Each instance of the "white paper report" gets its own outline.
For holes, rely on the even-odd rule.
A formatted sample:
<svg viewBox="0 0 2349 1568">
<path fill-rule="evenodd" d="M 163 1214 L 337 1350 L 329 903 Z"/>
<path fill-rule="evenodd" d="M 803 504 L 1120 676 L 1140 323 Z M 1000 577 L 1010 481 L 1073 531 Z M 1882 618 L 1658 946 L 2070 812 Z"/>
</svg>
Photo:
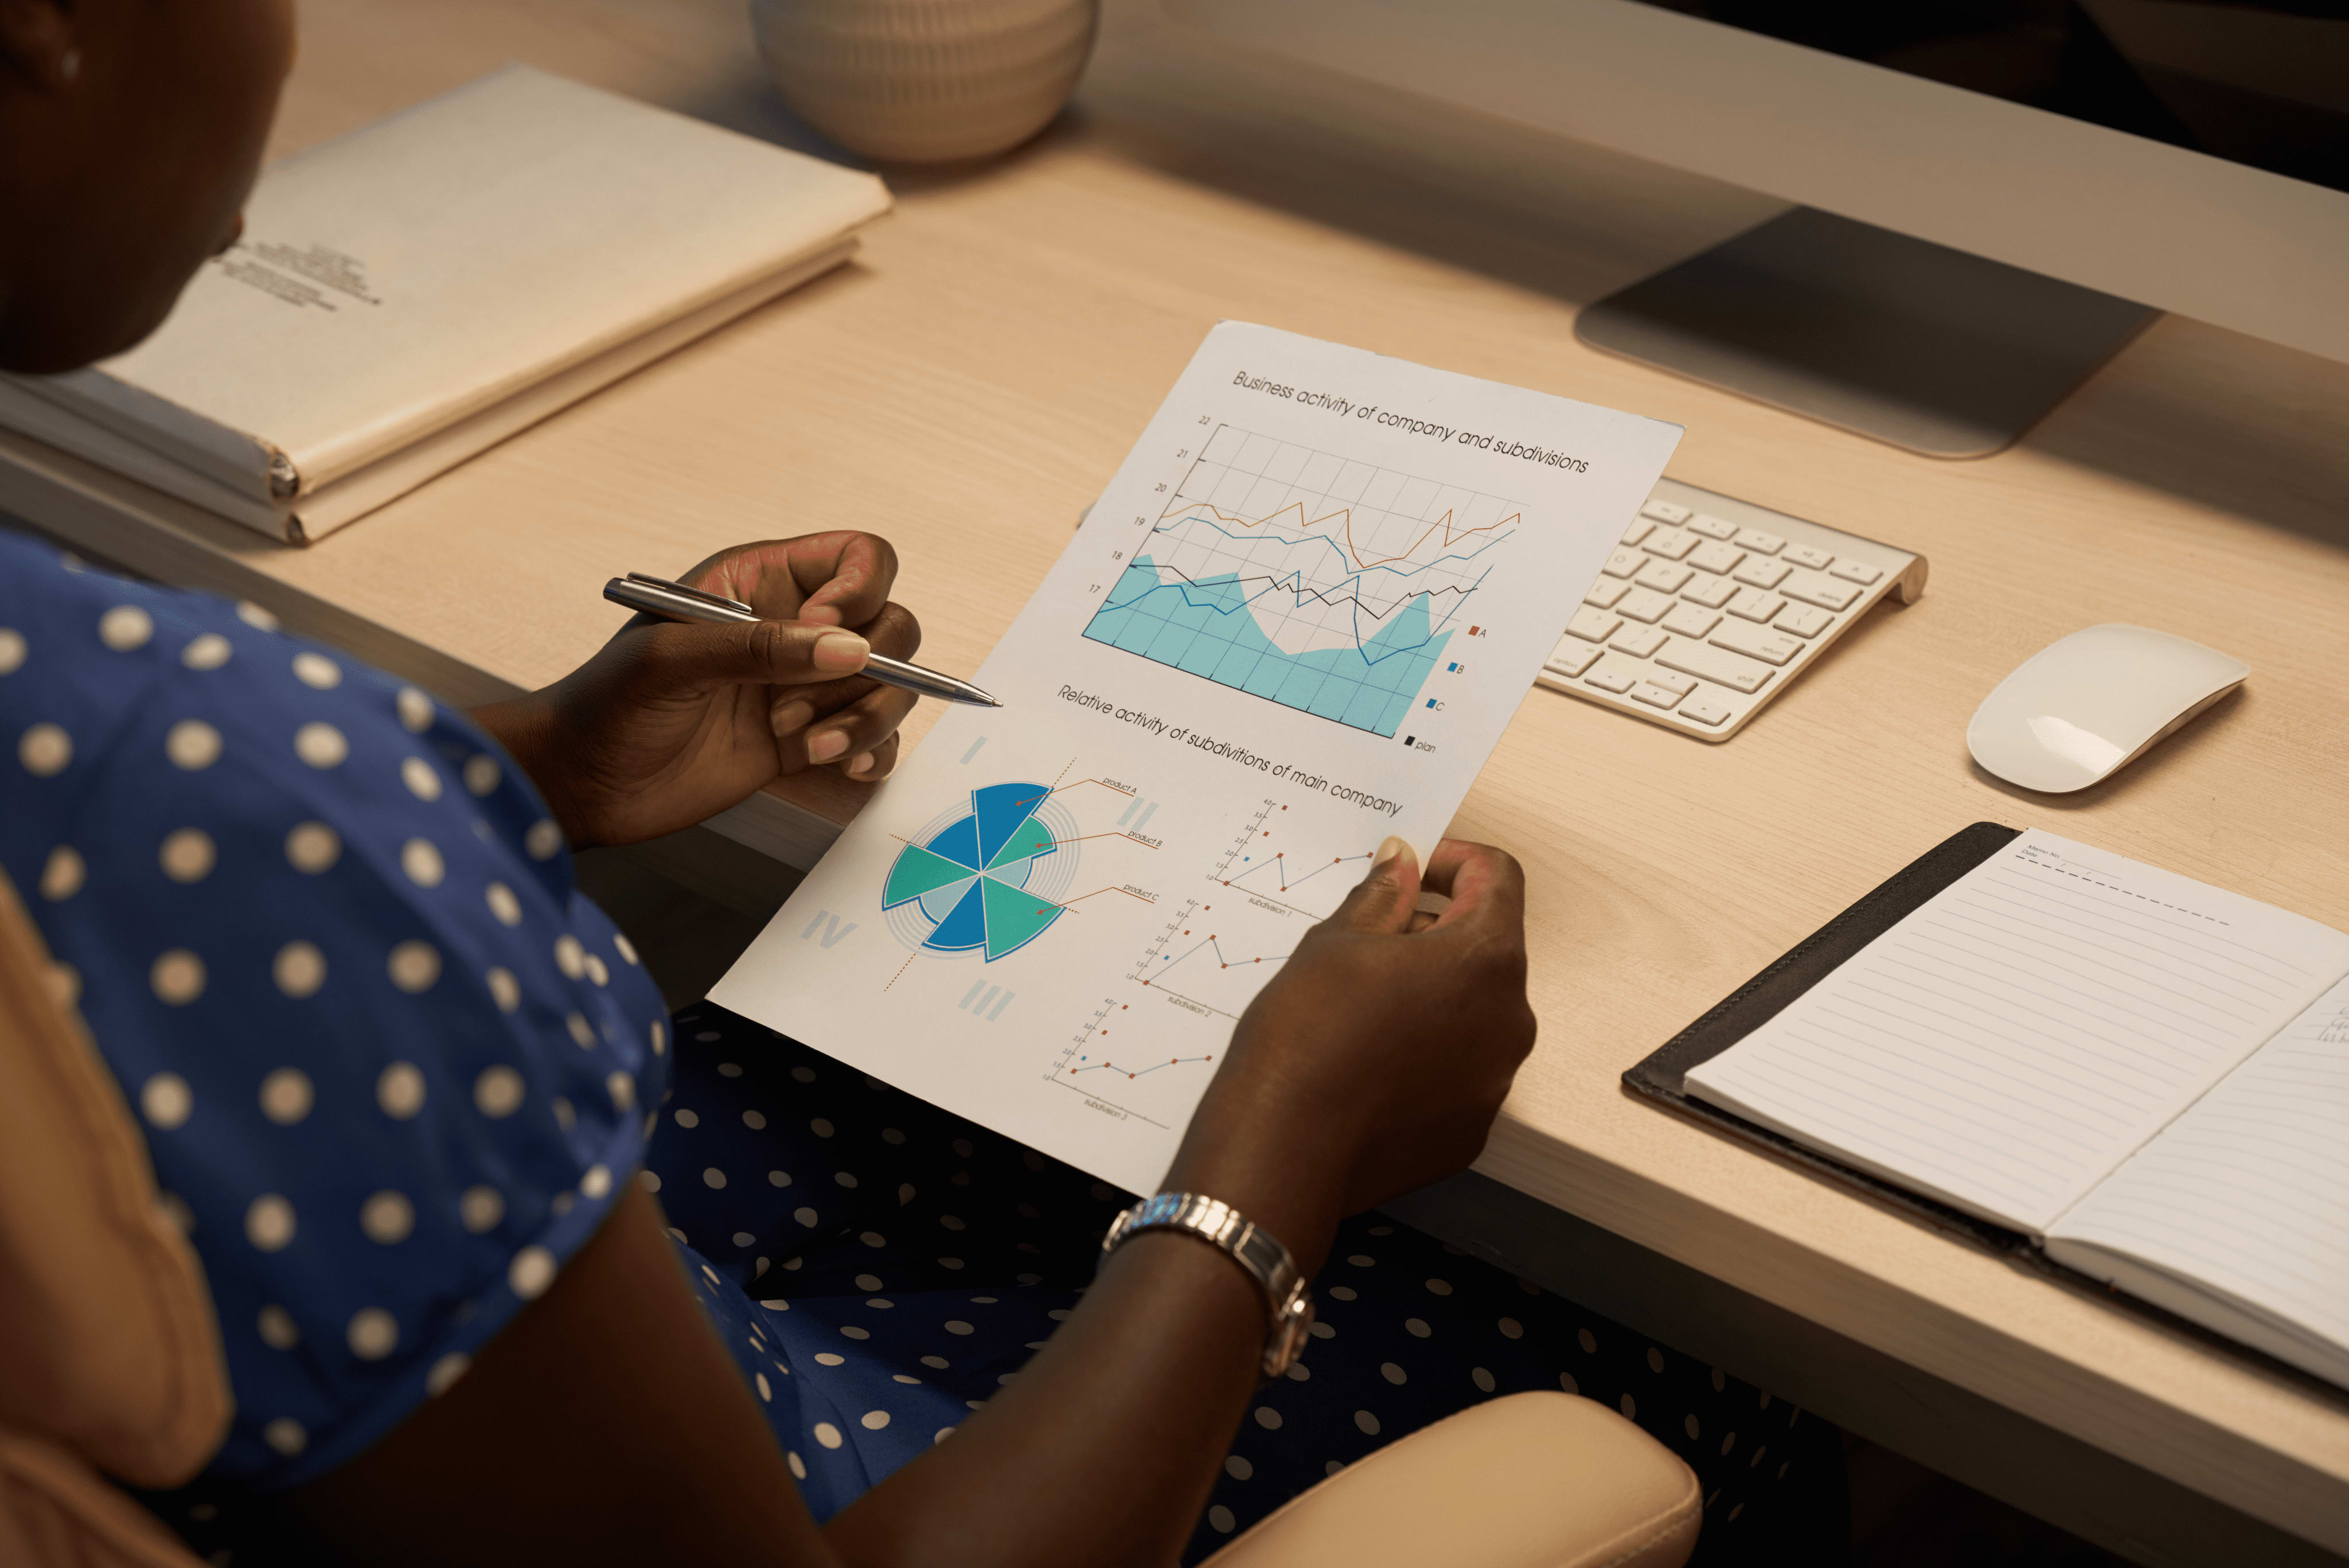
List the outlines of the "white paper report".
<svg viewBox="0 0 2349 1568">
<path fill-rule="evenodd" d="M 946 713 L 710 995 L 713 1002 L 1131 1191 L 1154 1191 L 1242 1012 L 1312 925 L 1342 900 L 1389 833 L 1425 852 L 1439 838 L 1588 586 L 1661 474 L 1680 427 L 1242 323 L 1212 330 L 1064 554 L 975 678 L 1006 706 Z"/>
</svg>

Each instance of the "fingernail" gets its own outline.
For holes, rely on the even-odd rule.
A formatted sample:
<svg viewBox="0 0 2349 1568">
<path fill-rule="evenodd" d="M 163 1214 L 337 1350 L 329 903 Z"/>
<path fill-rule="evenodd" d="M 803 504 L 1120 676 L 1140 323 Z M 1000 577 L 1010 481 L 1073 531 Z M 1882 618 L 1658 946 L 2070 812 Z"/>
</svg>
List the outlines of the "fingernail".
<svg viewBox="0 0 2349 1568">
<path fill-rule="evenodd" d="M 1409 845 L 1398 836 L 1391 836 L 1383 840 L 1373 857 L 1372 869 L 1376 870 L 1398 856 L 1409 853 Z"/>
<path fill-rule="evenodd" d="M 812 704 L 802 701 L 792 701 L 775 710 L 771 716 L 771 723 L 773 732 L 779 736 L 788 735 L 805 727 L 815 716 Z"/>
<path fill-rule="evenodd" d="M 843 755 L 849 748 L 849 740 L 844 732 L 834 729 L 818 732 L 811 736 L 808 742 L 809 756 L 813 763 L 829 763 Z"/>
<path fill-rule="evenodd" d="M 844 672 L 862 669 L 870 655 L 870 646 L 864 638 L 843 629 L 824 632 L 813 644 L 811 656 L 812 665 L 821 670 Z"/>
<path fill-rule="evenodd" d="M 802 607 L 798 618 L 802 621 L 813 624 L 835 626 L 840 625 L 843 618 L 837 607 L 830 604 Z"/>
<path fill-rule="evenodd" d="M 844 771 L 852 777 L 861 777 L 872 769 L 874 759 L 873 753 L 867 753 L 859 755 L 851 761 Z"/>
</svg>

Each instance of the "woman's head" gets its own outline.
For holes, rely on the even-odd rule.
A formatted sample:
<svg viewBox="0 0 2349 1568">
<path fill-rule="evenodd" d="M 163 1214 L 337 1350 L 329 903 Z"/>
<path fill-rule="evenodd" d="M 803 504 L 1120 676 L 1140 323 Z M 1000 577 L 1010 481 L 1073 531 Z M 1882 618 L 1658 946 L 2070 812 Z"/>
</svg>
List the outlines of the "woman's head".
<svg viewBox="0 0 2349 1568">
<path fill-rule="evenodd" d="M 155 328 L 201 262 L 233 241 L 293 51 L 292 0 L 0 0 L 0 369 L 47 372 L 69 369 L 128 348 Z"/>
</svg>

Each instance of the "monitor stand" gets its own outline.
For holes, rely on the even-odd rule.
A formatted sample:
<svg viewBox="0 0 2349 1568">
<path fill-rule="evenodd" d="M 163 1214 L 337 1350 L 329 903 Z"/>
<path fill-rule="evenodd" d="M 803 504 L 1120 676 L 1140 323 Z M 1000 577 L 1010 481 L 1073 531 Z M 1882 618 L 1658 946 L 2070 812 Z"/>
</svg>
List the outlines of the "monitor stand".
<svg viewBox="0 0 2349 1568">
<path fill-rule="evenodd" d="M 2011 444 L 2159 313 L 2117 297 L 1812 209 L 1799 207 L 1583 309 L 1575 325 L 1580 341 L 1931 457 L 1987 456 Z"/>
</svg>

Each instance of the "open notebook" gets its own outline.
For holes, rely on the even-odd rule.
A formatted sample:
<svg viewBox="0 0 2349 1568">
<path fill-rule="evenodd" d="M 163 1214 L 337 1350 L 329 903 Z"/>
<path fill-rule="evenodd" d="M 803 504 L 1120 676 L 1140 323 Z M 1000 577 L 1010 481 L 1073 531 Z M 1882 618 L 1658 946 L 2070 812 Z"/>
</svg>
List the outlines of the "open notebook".
<svg viewBox="0 0 2349 1568">
<path fill-rule="evenodd" d="M 2349 1387 L 2349 936 L 2289 912 L 2048 834 L 1982 825 L 1941 847 L 1941 874 L 1878 890 L 1878 918 L 1838 940 L 1823 930 L 1813 975 L 1779 977 L 1776 1009 L 1734 997 L 1701 1025 L 1712 1037 L 1675 1063 L 1680 1090 L 1835 1162 L 2028 1239 L 2047 1259 Z M 1651 1093 L 1666 1049 L 1631 1075 L 1632 1087 Z"/>
</svg>

